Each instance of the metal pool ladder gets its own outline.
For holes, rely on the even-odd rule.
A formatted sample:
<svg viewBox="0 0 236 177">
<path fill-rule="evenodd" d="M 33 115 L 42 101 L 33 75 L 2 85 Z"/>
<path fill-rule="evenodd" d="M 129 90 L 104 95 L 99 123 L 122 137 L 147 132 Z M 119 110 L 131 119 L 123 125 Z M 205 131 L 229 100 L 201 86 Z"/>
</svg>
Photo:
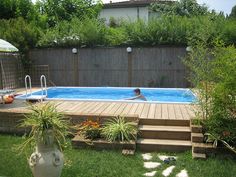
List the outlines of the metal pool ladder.
<svg viewBox="0 0 236 177">
<path fill-rule="evenodd" d="M 45 75 L 41 75 L 40 79 L 41 91 L 41 95 L 32 95 L 32 90 L 31 77 L 28 75 L 26 75 L 25 78 L 25 82 L 26 96 L 26 100 L 31 101 L 36 101 L 38 100 L 43 101 L 43 98 L 44 100 L 47 96 L 47 88 L 46 79 Z M 29 96 L 28 94 L 29 92 Z"/>
</svg>

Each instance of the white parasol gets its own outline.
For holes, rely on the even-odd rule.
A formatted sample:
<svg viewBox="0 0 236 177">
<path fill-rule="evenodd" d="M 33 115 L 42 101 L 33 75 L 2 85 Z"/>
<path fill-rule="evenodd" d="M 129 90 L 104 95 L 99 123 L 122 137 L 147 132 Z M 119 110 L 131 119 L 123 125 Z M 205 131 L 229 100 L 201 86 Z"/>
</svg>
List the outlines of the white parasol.
<svg viewBox="0 0 236 177">
<path fill-rule="evenodd" d="M 19 50 L 14 46 L 10 43 L 4 40 L 0 39 L 0 52 L 18 52 Z"/>
</svg>

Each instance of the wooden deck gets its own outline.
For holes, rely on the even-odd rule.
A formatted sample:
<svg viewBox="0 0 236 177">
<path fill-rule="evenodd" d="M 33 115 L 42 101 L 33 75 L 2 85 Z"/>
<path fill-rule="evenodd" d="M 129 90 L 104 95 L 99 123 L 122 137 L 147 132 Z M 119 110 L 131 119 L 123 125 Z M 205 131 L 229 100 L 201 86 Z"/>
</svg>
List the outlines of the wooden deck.
<svg viewBox="0 0 236 177">
<path fill-rule="evenodd" d="M 119 115 L 128 116 L 135 116 L 141 119 L 160 119 L 181 120 L 190 120 L 194 116 L 193 107 L 188 104 L 169 104 L 155 103 L 119 102 L 106 102 L 84 101 L 50 101 L 56 104 L 59 111 L 63 112 L 68 115 L 89 116 L 115 116 Z M 23 113 L 27 113 L 27 105 L 22 101 L 16 100 L 15 104 L 7 105 L 0 105 L 0 112 Z"/>
</svg>

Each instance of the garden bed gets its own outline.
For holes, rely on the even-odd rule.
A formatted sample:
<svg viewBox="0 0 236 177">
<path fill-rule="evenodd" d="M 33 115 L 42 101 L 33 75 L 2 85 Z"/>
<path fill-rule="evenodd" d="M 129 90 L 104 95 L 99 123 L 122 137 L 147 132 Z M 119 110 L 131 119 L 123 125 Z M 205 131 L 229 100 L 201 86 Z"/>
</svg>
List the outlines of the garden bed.
<svg viewBox="0 0 236 177">
<path fill-rule="evenodd" d="M 130 150 L 134 152 L 136 149 L 136 142 L 138 131 L 138 119 L 131 120 L 126 120 L 125 117 L 119 116 L 105 120 L 107 121 L 102 121 L 101 119 L 95 120 L 90 120 L 88 119 L 80 124 L 76 125 L 75 128 L 77 132 L 75 136 L 72 140 L 72 146 L 75 148 L 82 148 L 87 147 L 92 148 L 98 150 L 105 150 L 103 149 L 109 150 L 113 149 L 120 150 Z"/>
<path fill-rule="evenodd" d="M 80 148 L 89 147 L 93 148 L 97 150 L 112 149 L 124 149 L 135 150 L 136 148 L 136 142 L 134 140 L 127 142 L 110 142 L 103 139 L 99 139 L 93 140 L 86 139 L 81 136 L 77 135 L 72 140 L 72 146 L 75 148 Z"/>
</svg>

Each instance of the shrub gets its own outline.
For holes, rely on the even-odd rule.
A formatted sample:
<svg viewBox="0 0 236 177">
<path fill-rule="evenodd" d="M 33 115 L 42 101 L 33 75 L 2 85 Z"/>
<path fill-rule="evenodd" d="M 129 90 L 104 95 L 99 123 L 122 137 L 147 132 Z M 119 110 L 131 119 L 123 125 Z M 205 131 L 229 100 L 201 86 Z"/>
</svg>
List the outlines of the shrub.
<svg viewBox="0 0 236 177">
<path fill-rule="evenodd" d="M 117 117 L 109 120 L 105 123 L 103 128 L 102 129 L 102 136 L 104 136 L 107 140 L 112 142 L 117 141 L 122 141 L 120 142 L 129 141 L 136 138 L 137 131 L 137 127 L 131 122 L 126 122 L 124 118 L 124 117 L 119 116 Z"/>
<path fill-rule="evenodd" d="M 79 125 L 78 135 L 79 134 L 83 136 L 84 136 L 84 138 L 93 140 L 99 138 L 100 138 L 101 132 L 100 125 L 98 121 L 95 121 L 87 120 L 83 122 Z"/>
<path fill-rule="evenodd" d="M 193 76 L 191 80 L 196 87 L 198 92 L 198 102 L 199 110 L 195 115 L 204 118 L 204 124 L 206 131 L 210 136 L 208 137 L 211 139 L 215 137 L 219 140 L 230 149 L 234 149 L 227 145 L 227 143 L 232 146 L 236 146 L 236 79 L 236 48 L 233 46 L 225 46 L 222 42 L 216 41 L 213 48 L 209 49 L 206 43 L 200 43 L 197 45 L 193 46 L 188 58 L 185 61 L 190 68 Z"/>
</svg>

